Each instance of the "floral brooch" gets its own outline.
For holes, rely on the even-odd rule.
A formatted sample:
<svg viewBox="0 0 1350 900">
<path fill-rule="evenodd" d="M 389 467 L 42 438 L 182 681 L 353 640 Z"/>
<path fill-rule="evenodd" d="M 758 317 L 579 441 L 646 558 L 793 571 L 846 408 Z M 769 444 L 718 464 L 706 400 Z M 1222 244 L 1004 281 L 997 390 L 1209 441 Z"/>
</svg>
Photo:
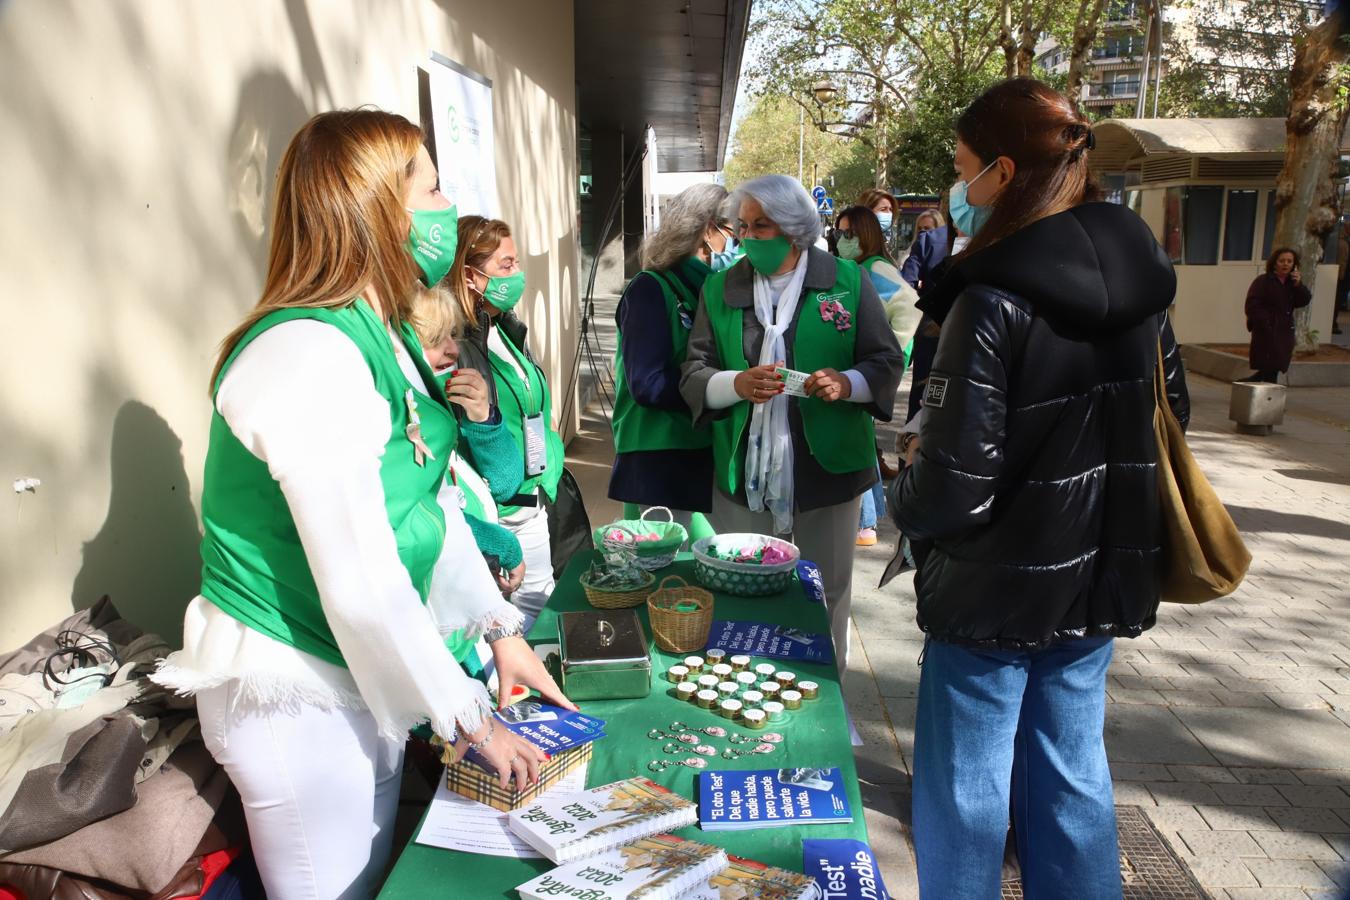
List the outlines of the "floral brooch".
<svg viewBox="0 0 1350 900">
<path fill-rule="evenodd" d="M 834 324 L 836 330 L 841 332 L 849 330 L 852 326 L 851 314 L 836 300 L 830 299 L 821 299 L 819 307 L 822 321 Z"/>
</svg>

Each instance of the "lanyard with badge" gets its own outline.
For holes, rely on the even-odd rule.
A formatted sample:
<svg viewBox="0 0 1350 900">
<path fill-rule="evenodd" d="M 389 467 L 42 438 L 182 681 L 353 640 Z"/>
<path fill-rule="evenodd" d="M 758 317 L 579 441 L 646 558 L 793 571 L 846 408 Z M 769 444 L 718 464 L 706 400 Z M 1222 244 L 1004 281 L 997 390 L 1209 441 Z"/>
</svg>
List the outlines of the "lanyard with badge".
<svg viewBox="0 0 1350 900">
<path fill-rule="evenodd" d="M 522 431 L 525 447 L 525 474 L 527 478 L 543 474 L 547 468 L 547 427 L 542 410 L 542 390 L 540 400 L 540 409 L 531 413 L 512 383 L 510 373 L 497 370 L 498 381 L 506 386 L 513 396 L 521 413 Z M 530 385 L 530 369 L 534 370 L 543 385 L 543 375 L 542 370 L 517 349 L 508 337 L 502 332 L 503 342 L 519 363 L 524 376 L 523 385 L 528 399 L 533 405 L 534 397 Z M 492 366 L 497 369 L 495 361 Z"/>
</svg>

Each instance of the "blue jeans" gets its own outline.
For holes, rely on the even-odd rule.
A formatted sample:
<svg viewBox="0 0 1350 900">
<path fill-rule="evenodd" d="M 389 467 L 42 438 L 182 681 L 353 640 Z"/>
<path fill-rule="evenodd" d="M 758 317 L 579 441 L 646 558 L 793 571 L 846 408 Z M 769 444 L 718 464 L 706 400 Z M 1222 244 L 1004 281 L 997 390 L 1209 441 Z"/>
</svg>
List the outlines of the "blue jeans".
<svg viewBox="0 0 1350 900">
<path fill-rule="evenodd" d="M 921 895 L 926 900 L 995 900 L 1000 894 L 1000 876 L 1011 802 L 1025 896 L 1030 900 L 1061 898 L 1080 900 L 1117 900 L 1122 896 L 1112 784 L 1104 746 L 1105 678 L 1113 647 L 1109 637 L 1061 642 L 1033 652 L 977 650 L 929 639 L 921 674 L 915 732 L 913 791 L 913 828 Z"/>
<path fill-rule="evenodd" d="M 880 479 L 880 469 L 878 464 L 877 469 L 878 481 L 862 495 L 861 500 L 859 529 L 868 528 L 875 528 L 878 522 L 878 517 L 887 510 L 884 485 Z"/>
</svg>

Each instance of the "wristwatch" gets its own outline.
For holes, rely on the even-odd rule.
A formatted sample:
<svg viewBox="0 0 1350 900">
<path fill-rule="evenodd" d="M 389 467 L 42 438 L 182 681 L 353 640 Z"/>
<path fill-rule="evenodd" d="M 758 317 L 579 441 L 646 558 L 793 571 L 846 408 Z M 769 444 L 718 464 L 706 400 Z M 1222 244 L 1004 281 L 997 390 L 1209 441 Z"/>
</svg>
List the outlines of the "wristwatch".
<svg viewBox="0 0 1350 900">
<path fill-rule="evenodd" d="M 490 629 L 483 634 L 483 639 L 490 644 L 499 640 L 510 637 L 517 637 L 523 635 L 523 629 L 518 625 Z"/>
</svg>

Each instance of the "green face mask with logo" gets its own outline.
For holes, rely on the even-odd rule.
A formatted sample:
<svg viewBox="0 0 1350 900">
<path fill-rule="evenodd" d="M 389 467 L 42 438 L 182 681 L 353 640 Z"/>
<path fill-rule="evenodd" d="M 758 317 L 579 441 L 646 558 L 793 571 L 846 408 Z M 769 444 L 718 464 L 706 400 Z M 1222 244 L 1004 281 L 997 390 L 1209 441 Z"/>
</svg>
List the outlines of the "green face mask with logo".
<svg viewBox="0 0 1350 900">
<path fill-rule="evenodd" d="M 457 245 L 458 214 L 454 204 L 447 208 L 438 210 L 409 210 L 412 220 L 406 247 L 422 271 L 424 285 L 433 286 L 443 279 L 452 267 Z"/>
<path fill-rule="evenodd" d="M 479 273 L 488 278 L 488 283 L 482 294 L 485 301 L 502 312 L 509 312 L 518 304 L 523 295 L 525 287 L 525 275 L 522 269 L 508 276 L 488 276 L 484 273 Z"/>
<path fill-rule="evenodd" d="M 740 242 L 753 268 L 762 275 L 768 276 L 776 273 L 783 264 L 791 249 L 791 244 L 785 236 L 779 235 L 772 238 L 763 239 L 745 238 Z"/>
</svg>

